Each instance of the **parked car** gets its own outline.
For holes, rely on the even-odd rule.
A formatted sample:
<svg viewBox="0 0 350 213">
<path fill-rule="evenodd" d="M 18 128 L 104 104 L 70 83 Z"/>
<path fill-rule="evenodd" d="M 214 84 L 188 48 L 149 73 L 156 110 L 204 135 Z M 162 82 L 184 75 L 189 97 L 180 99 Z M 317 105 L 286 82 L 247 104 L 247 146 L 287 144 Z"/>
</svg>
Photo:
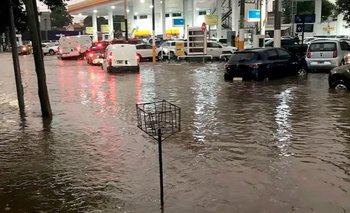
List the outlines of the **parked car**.
<svg viewBox="0 0 350 213">
<path fill-rule="evenodd" d="M 328 80 L 330 88 L 338 90 L 349 90 L 350 88 L 350 64 L 338 67 L 337 67 L 331 70 L 329 76 Z"/>
<path fill-rule="evenodd" d="M 148 44 L 138 44 L 136 45 L 137 53 L 138 55 L 140 60 L 145 59 L 152 59 L 153 55 L 152 50 L 152 46 Z"/>
<path fill-rule="evenodd" d="M 42 43 L 42 50 L 44 55 L 46 54 L 55 55 L 58 51 L 58 45 L 57 45 L 54 43 Z"/>
<path fill-rule="evenodd" d="M 139 60 L 138 56 L 136 52 L 136 46 L 132 44 L 110 44 L 106 49 L 104 57 L 102 64 L 102 69 L 107 72 L 122 71 L 134 71 L 139 72 Z"/>
<path fill-rule="evenodd" d="M 90 47 L 86 54 L 86 58 L 87 64 L 93 65 L 100 64 L 102 63 L 105 52 L 106 49 L 109 44 L 109 42 L 105 41 L 99 41 L 101 42 L 96 42 L 92 44 L 91 49 Z"/>
<path fill-rule="evenodd" d="M 282 38 L 281 41 L 281 47 L 287 50 L 293 54 L 296 54 L 303 55 L 306 53 L 307 45 L 304 45 L 300 44 L 301 42 L 298 43 L 293 37 L 293 39 L 289 38 Z M 265 43 L 265 47 L 274 47 L 274 40 L 272 39 L 270 40 L 266 40 Z"/>
<path fill-rule="evenodd" d="M 207 44 L 207 55 L 210 55 L 214 57 L 214 58 L 218 58 L 223 54 L 231 54 L 238 50 L 237 49 L 236 47 L 228 46 L 226 46 L 218 42 L 210 41 L 208 41 Z"/>
<path fill-rule="evenodd" d="M 350 46 L 348 42 L 344 41 L 326 39 L 328 40 L 313 41 L 309 46 L 307 50 L 306 59 L 307 65 L 309 70 L 325 69 L 329 70 L 342 65 L 346 64 L 350 62 Z"/>
<path fill-rule="evenodd" d="M 255 48 L 251 49 L 247 49 L 242 51 L 238 51 L 233 54 L 225 65 L 226 73 L 225 71 L 224 78 L 226 80 L 258 80 L 278 78 L 287 76 L 298 75 L 306 75 L 307 73 L 305 61 L 301 58 L 295 55 L 291 55 L 289 52 L 282 48 Z"/>
</svg>

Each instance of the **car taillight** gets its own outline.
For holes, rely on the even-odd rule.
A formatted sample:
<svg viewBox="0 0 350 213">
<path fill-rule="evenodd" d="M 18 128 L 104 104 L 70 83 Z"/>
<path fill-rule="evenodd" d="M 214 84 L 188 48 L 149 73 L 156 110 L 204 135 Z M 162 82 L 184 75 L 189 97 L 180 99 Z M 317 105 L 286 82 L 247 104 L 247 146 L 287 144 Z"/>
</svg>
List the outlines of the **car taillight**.
<svg viewBox="0 0 350 213">
<path fill-rule="evenodd" d="M 140 61 L 140 55 L 136 54 L 136 59 L 139 64 Z"/>
<path fill-rule="evenodd" d="M 259 64 L 250 64 L 248 65 L 250 68 L 257 69 L 259 68 Z"/>
<path fill-rule="evenodd" d="M 111 61 L 113 57 L 112 54 L 112 52 L 110 52 L 108 56 L 108 60 L 110 60 Z"/>
<path fill-rule="evenodd" d="M 97 47 L 101 47 L 102 45 L 103 44 L 99 43 L 98 42 Z"/>
<path fill-rule="evenodd" d="M 337 51 L 333 51 L 333 58 L 336 58 L 337 56 Z"/>
<path fill-rule="evenodd" d="M 89 57 L 93 57 L 93 53 L 91 53 L 90 52 Z"/>
<path fill-rule="evenodd" d="M 224 65 L 224 69 L 228 69 L 229 67 L 228 63 L 225 63 Z"/>
<path fill-rule="evenodd" d="M 311 58 L 311 52 L 307 52 L 306 56 L 308 57 L 306 58 Z"/>
</svg>

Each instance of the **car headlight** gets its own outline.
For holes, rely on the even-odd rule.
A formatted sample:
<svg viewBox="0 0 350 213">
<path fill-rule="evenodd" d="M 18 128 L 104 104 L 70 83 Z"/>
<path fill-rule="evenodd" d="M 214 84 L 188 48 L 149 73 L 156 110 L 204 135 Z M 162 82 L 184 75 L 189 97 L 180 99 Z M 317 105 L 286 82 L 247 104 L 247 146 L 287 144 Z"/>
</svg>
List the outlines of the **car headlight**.
<svg viewBox="0 0 350 213">
<path fill-rule="evenodd" d="M 23 47 L 22 50 L 25 51 L 26 49 L 26 47 Z"/>
</svg>

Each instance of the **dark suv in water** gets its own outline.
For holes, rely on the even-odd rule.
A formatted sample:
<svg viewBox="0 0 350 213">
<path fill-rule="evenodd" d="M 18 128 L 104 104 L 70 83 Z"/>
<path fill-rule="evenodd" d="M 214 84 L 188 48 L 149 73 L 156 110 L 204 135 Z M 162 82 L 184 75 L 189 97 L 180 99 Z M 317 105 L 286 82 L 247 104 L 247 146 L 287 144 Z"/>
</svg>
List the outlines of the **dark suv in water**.
<svg viewBox="0 0 350 213">
<path fill-rule="evenodd" d="M 234 79 L 241 80 L 262 80 L 267 78 L 269 79 L 282 77 L 296 75 L 307 75 L 305 59 L 296 55 L 291 55 L 289 52 L 282 48 L 256 48 L 236 52 L 230 57 L 229 61 L 225 65 L 226 72 L 224 76 L 225 80 L 230 80 Z"/>
</svg>

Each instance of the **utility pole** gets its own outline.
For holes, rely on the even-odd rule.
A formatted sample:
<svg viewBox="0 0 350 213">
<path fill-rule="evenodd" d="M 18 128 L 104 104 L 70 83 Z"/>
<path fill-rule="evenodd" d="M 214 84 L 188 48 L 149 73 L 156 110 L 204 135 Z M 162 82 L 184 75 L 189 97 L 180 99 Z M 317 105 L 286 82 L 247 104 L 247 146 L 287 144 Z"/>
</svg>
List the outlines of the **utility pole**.
<svg viewBox="0 0 350 213">
<path fill-rule="evenodd" d="M 128 28 L 127 13 L 127 0 L 124 0 L 124 16 L 125 32 L 125 38 L 127 42 L 128 40 Z"/>
<path fill-rule="evenodd" d="M 274 23 L 274 47 L 281 47 L 281 16 L 280 3 L 279 1 L 281 0 L 275 0 L 274 14 L 275 18 Z"/>
<path fill-rule="evenodd" d="M 18 103 L 21 117 L 24 117 L 25 113 L 25 109 L 24 98 L 23 88 L 20 70 L 20 66 L 16 41 L 16 31 L 15 27 L 13 10 L 12 1 L 8 0 L 9 6 L 10 26 L 10 37 L 12 49 L 12 55 L 14 70 L 16 85 Z"/>
<path fill-rule="evenodd" d="M 152 63 L 155 64 L 156 64 L 156 54 L 155 37 L 155 2 L 156 1 L 152 0 Z"/>
<path fill-rule="evenodd" d="M 52 113 L 50 104 L 48 91 L 46 82 L 45 65 L 44 67 L 43 54 L 41 44 L 41 38 L 39 24 L 37 7 L 36 0 L 22 0 L 25 4 L 27 13 L 28 21 L 28 25 L 33 46 L 34 54 L 34 59 L 37 77 L 38 85 L 38 92 L 40 101 L 42 116 L 46 119 L 52 119 Z"/>
<path fill-rule="evenodd" d="M 244 48 L 244 27 L 245 19 L 244 21 L 245 17 L 245 0 L 240 0 L 240 22 L 239 39 L 239 50 L 243 50 Z"/>
</svg>

